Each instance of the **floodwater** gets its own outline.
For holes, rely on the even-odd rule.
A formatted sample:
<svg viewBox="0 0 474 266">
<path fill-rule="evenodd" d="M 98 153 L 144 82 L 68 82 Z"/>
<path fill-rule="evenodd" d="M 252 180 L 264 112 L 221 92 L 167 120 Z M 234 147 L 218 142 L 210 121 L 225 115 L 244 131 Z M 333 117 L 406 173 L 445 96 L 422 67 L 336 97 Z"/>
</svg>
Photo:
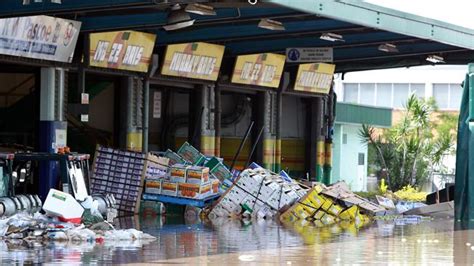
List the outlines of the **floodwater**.
<svg viewBox="0 0 474 266">
<path fill-rule="evenodd" d="M 345 225 L 317 228 L 308 223 L 300 223 L 289 225 L 284 225 L 271 221 L 260 221 L 246 222 L 224 219 L 204 222 L 200 222 L 197 218 L 185 221 L 178 218 L 156 216 L 144 218 L 134 217 L 117 220 L 118 226 L 124 228 L 135 227 L 157 237 L 156 241 L 142 242 L 67 243 L 28 243 L 23 241 L 13 242 L 0 242 L 1 264 L 35 264 L 39 263 L 72 265 L 79 264 L 115 264 L 146 263 L 186 265 L 337 265 L 387 264 L 392 265 L 474 265 L 474 231 L 453 230 L 454 226 L 453 220 L 443 219 L 424 221 L 418 224 L 406 224 L 398 222 L 379 221 L 359 230 L 350 225 Z"/>
</svg>

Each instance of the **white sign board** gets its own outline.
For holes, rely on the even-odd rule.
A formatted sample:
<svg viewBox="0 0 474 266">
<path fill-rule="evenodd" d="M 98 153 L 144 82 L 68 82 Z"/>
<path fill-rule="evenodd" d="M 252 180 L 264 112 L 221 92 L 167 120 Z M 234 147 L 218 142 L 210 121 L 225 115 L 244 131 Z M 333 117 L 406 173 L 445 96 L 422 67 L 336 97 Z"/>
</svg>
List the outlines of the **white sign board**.
<svg viewBox="0 0 474 266">
<path fill-rule="evenodd" d="M 0 19 L 0 54 L 63 62 L 70 63 L 72 60 L 80 29 L 81 22 L 46 16 L 31 16 L 27 17 L 19 17 Z"/>
<path fill-rule="evenodd" d="M 87 93 L 81 93 L 81 104 L 87 104 L 85 105 L 89 104 L 89 94 Z"/>
<path fill-rule="evenodd" d="M 333 48 L 325 47 L 310 47 L 306 48 L 286 48 L 286 62 L 301 63 L 333 62 Z"/>
<path fill-rule="evenodd" d="M 154 91 L 153 106 L 153 118 L 161 118 L 161 99 L 162 97 L 161 92 L 157 91 L 155 93 Z"/>
<path fill-rule="evenodd" d="M 89 115 L 87 114 L 81 114 L 81 122 L 89 122 Z"/>
</svg>

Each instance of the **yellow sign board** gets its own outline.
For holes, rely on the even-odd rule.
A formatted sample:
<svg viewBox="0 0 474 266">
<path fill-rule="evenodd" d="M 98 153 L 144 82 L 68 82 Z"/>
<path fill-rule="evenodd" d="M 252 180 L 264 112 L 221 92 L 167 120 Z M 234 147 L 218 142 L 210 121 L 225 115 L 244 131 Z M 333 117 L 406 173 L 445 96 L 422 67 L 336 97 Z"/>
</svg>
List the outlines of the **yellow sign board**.
<svg viewBox="0 0 474 266">
<path fill-rule="evenodd" d="M 335 70 L 335 65 L 331 64 L 317 63 L 312 64 L 303 64 L 299 65 L 299 67 L 294 89 L 295 91 L 299 91 L 315 93 L 319 93 L 328 94 L 331 87 Z"/>
<path fill-rule="evenodd" d="M 270 53 L 265 53 L 261 54 L 255 54 L 238 56 L 235 66 L 232 78 L 232 83 L 263 86 L 267 87 L 278 88 L 283 71 L 286 57 L 285 55 L 274 54 Z"/>
<path fill-rule="evenodd" d="M 151 59 L 156 37 L 156 35 L 152 34 L 133 31 L 118 31 L 114 32 L 94 33 L 90 34 L 90 66 L 133 71 L 142 72 L 147 72 Z"/>
<path fill-rule="evenodd" d="M 216 81 L 218 77 L 220 69 L 225 48 L 224 46 L 217 45 L 200 42 L 193 43 L 175 44 L 167 46 L 165 58 L 161 74 L 172 76 L 198 79 Z"/>
</svg>

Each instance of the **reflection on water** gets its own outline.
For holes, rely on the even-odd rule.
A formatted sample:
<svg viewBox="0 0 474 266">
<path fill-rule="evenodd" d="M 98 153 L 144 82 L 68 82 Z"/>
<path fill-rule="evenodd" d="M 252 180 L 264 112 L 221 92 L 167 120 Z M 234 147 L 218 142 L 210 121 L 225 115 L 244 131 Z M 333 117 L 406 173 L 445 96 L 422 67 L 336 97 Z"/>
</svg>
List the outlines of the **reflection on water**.
<svg viewBox="0 0 474 266">
<path fill-rule="evenodd" d="M 384 264 L 389 263 L 400 264 L 404 263 L 413 264 L 436 262 L 442 264 L 472 264 L 474 249 L 474 231 L 453 231 L 454 225 L 452 220 L 437 220 L 418 223 L 385 221 L 377 221 L 366 227 L 359 229 L 349 224 L 342 224 L 325 227 L 319 227 L 307 222 L 283 225 L 273 221 L 243 221 L 223 219 L 201 222 L 197 219 L 185 220 L 178 218 L 158 216 L 144 219 L 136 217 L 117 220 L 116 225 L 120 228 L 135 227 L 157 237 L 156 241 L 146 242 L 138 241 L 124 242 L 106 241 L 102 243 L 45 243 L 18 241 L 0 241 L 0 251 L 2 263 L 23 263 L 104 264 L 152 262 L 186 264 L 206 263 L 219 265 L 240 263 L 244 265 L 253 262 L 257 264 L 268 263 L 299 264 L 307 263 L 324 264 L 361 264 L 365 263 Z"/>
</svg>

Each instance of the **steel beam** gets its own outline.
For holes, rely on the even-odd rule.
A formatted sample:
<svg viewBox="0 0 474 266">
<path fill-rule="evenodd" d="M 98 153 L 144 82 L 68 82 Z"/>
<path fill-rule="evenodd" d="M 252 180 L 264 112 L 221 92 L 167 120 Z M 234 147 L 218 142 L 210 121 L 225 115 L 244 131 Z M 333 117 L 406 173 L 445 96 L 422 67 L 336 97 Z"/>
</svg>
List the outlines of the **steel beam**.
<svg viewBox="0 0 474 266">
<path fill-rule="evenodd" d="M 166 1 L 148 0 L 99 0 L 101 1 L 93 0 L 70 0 L 62 1 L 62 4 L 57 4 L 46 1 L 42 3 L 32 3 L 28 5 L 23 5 L 23 1 L 19 0 L 2 0 L 0 3 L 0 17 L 11 17 L 31 15 L 59 14 L 64 13 L 71 13 L 88 11 L 93 10 L 99 10 L 103 11 L 116 9 L 119 8 L 127 8 L 135 6 L 155 5 Z"/>
<path fill-rule="evenodd" d="M 202 16 L 190 14 L 191 18 L 196 19 L 195 25 L 191 28 L 181 33 L 179 32 L 167 33 L 163 30 L 158 33 L 158 42 L 162 38 L 171 38 L 175 35 L 182 36 L 188 34 L 198 27 L 202 26 L 221 25 L 225 28 L 230 27 L 230 23 L 240 22 L 240 23 L 258 20 L 263 17 L 278 19 L 283 18 L 291 18 L 299 16 L 308 16 L 310 15 L 289 9 L 277 7 L 278 8 L 230 8 L 216 9 L 217 16 Z M 123 14 L 111 15 L 89 16 L 79 17 L 78 19 L 82 22 L 81 31 L 101 31 L 110 30 L 131 29 L 158 28 L 166 24 L 168 12 L 157 10 L 154 12 L 144 12 L 136 14 Z M 233 31 L 228 30 L 224 32 L 228 34 Z M 261 29 L 262 32 L 266 31 Z"/>
<path fill-rule="evenodd" d="M 465 28 L 451 24 L 406 13 L 391 9 L 385 8 L 362 1 L 348 0 L 341 0 L 337 1 L 329 0 L 265 0 L 264 2 L 274 3 L 286 7 L 315 14 L 320 16 L 364 26 L 424 39 L 432 40 L 441 43 L 469 49 L 474 49 L 474 30 Z"/>
</svg>

